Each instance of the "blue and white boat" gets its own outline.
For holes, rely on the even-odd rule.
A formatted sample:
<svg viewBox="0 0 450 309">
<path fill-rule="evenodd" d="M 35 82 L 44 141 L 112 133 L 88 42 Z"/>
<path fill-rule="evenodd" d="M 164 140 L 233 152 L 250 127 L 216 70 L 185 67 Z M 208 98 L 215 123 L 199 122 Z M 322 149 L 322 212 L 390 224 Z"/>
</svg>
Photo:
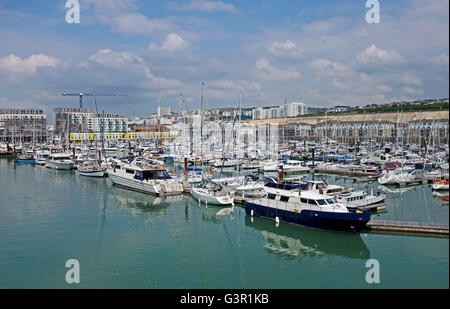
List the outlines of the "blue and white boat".
<svg viewBox="0 0 450 309">
<path fill-rule="evenodd" d="M 252 216 L 259 216 L 273 219 L 277 222 L 284 222 L 296 224 L 309 227 L 324 229 L 350 231 L 358 232 L 362 230 L 370 219 L 370 212 L 363 211 L 355 209 L 350 209 L 340 203 L 333 197 L 311 191 L 301 185 L 287 184 L 277 184 L 271 183 L 269 187 L 265 187 L 267 194 L 264 198 L 246 199 L 245 208 L 246 213 Z"/>
<path fill-rule="evenodd" d="M 18 157 L 16 161 L 17 164 L 34 164 L 35 162 L 34 153 L 32 150 L 28 150 L 30 151 L 27 151 L 23 154 Z"/>
</svg>

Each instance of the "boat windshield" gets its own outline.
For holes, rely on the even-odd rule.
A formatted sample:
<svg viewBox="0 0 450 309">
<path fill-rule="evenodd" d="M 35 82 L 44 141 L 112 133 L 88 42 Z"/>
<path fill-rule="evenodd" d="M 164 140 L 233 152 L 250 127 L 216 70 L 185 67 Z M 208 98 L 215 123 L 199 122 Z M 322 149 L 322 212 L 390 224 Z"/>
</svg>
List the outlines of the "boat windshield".
<svg viewBox="0 0 450 309">
<path fill-rule="evenodd" d="M 324 200 L 317 200 L 317 203 L 320 205 L 327 205 L 326 201 Z"/>
<path fill-rule="evenodd" d="M 70 157 L 68 156 L 60 156 L 56 157 L 53 157 L 53 160 L 70 160 Z"/>
<path fill-rule="evenodd" d="M 166 172 L 168 171 L 163 170 L 159 170 L 154 172 L 155 174 L 157 179 L 172 179 L 171 176 Z"/>
<path fill-rule="evenodd" d="M 328 198 L 330 199 L 327 199 L 328 204 L 331 204 L 329 205 L 337 203 L 336 199 L 332 198 Z"/>
<path fill-rule="evenodd" d="M 156 170 L 154 171 L 143 171 L 142 174 L 142 178 L 146 180 L 157 179 L 171 179 L 171 176 L 164 170 Z"/>
</svg>

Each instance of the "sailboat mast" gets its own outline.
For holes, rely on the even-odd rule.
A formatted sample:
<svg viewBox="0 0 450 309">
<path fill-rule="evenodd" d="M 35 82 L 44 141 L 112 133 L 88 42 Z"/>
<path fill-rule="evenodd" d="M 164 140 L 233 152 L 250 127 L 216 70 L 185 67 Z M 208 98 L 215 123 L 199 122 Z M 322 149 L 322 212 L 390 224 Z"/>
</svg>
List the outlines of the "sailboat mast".
<svg viewBox="0 0 450 309">
<path fill-rule="evenodd" d="M 202 86 L 201 105 L 201 114 L 200 112 L 201 120 L 200 134 L 201 144 L 201 159 L 202 173 L 202 177 L 204 177 L 204 173 L 203 154 L 203 130 L 204 120 L 203 116 L 204 112 L 204 88 L 205 82 L 202 82 Z"/>
<path fill-rule="evenodd" d="M 242 96 L 242 91 L 240 91 L 239 96 L 239 108 L 238 106 L 239 113 L 239 119 L 238 132 L 236 132 L 236 138 L 241 132 L 241 118 L 242 110 L 241 112 Z M 241 160 L 242 158 L 240 156 L 240 139 L 237 139 L 237 144 L 236 142 L 237 148 L 237 155 L 238 159 L 237 172 L 237 177 L 239 176 L 240 166 Z"/>
</svg>

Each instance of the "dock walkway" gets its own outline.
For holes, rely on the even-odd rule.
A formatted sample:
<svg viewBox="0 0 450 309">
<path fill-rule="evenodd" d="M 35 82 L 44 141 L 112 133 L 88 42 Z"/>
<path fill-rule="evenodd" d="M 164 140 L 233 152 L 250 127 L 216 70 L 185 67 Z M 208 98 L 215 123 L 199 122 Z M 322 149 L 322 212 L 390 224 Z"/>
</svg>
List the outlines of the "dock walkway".
<svg viewBox="0 0 450 309">
<path fill-rule="evenodd" d="M 449 235 L 449 225 L 433 223 L 417 222 L 391 221 L 392 220 L 372 220 L 368 222 L 367 227 L 371 230 L 377 230 L 398 232 L 419 233 L 427 233 L 438 234 Z"/>
</svg>

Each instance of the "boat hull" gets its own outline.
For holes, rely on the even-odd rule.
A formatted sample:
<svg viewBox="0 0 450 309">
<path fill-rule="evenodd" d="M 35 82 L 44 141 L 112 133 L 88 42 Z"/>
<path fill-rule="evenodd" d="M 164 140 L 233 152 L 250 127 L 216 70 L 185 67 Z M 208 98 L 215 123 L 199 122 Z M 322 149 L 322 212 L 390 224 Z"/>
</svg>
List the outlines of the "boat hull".
<svg viewBox="0 0 450 309">
<path fill-rule="evenodd" d="M 84 171 L 78 170 L 79 174 L 83 176 L 90 177 L 104 177 L 105 175 L 105 170 L 97 171 Z"/>
<path fill-rule="evenodd" d="M 178 195 L 184 193 L 181 185 L 176 183 L 170 184 L 163 184 L 159 183 L 145 182 L 140 180 L 132 179 L 116 175 L 114 172 L 108 172 L 108 177 L 110 178 L 114 185 L 131 190 L 147 194 L 159 196 L 160 195 L 168 196 L 171 195 Z M 174 186 L 178 186 L 178 190 L 174 190 L 174 188 L 169 188 L 170 185 Z"/>
<path fill-rule="evenodd" d="M 233 200 L 231 197 L 227 196 L 213 196 L 205 194 L 203 194 L 201 190 L 197 188 L 193 187 L 192 189 L 191 187 L 191 194 L 195 199 L 200 201 L 204 203 L 207 203 L 211 205 L 216 205 L 220 206 L 231 205 L 233 204 Z"/>
<path fill-rule="evenodd" d="M 50 161 L 47 160 L 46 164 L 44 165 L 48 168 L 60 170 L 69 170 L 73 169 L 73 163 L 58 162 Z"/>
<path fill-rule="evenodd" d="M 298 213 L 264 206 L 252 203 L 246 202 L 245 207 L 246 214 L 252 215 L 259 216 L 275 220 L 278 216 L 279 221 L 315 228 L 333 230 L 359 232 L 364 229 L 367 223 L 370 219 L 370 213 L 366 212 L 357 212 L 341 213 L 325 212 L 310 210 L 303 210 Z"/>
<path fill-rule="evenodd" d="M 449 184 L 433 184 L 432 187 L 433 190 L 435 190 L 448 191 L 449 189 Z"/>
<path fill-rule="evenodd" d="M 141 181 L 130 179 L 124 177 L 118 176 L 113 173 L 108 173 L 109 178 L 110 178 L 114 185 L 131 190 L 147 194 L 156 195 L 160 195 L 160 189 L 159 185 L 154 185 L 145 183 Z"/>
<path fill-rule="evenodd" d="M 19 159 L 15 162 L 17 162 L 17 164 L 35 164 L 35 160 L 33 159 Z"/>
</svg>

